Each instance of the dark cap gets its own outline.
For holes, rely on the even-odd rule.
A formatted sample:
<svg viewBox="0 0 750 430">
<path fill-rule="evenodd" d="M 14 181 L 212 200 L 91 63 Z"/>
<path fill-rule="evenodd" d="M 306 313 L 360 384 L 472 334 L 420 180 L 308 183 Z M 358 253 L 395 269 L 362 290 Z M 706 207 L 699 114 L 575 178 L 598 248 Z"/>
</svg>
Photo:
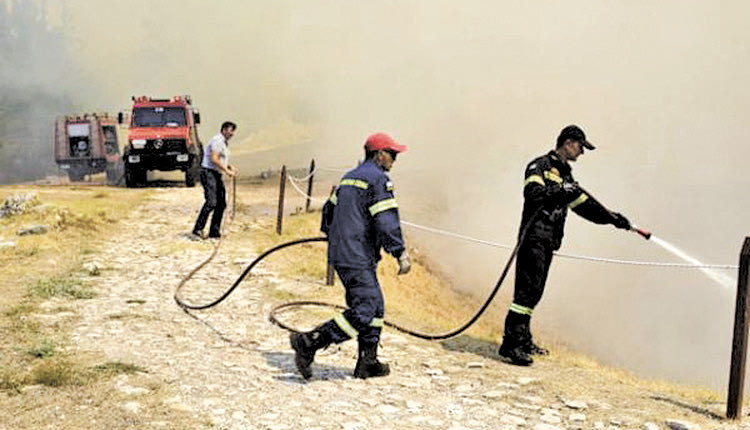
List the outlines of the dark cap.
<svg viewBox="0 0 750 430">
<path fill-rule="evenodd" d="M 582 129 L 575 125 L 569 125 L 562 129 L 561 133 L 557 139 L 557 147 L 559 147 L 568 139 L 575 141 L 579 141 L 584 147 L 590 150 L 594 150 L 595 146 L 588 141 L 587 140 L 585 134 Z"/>
</svg>

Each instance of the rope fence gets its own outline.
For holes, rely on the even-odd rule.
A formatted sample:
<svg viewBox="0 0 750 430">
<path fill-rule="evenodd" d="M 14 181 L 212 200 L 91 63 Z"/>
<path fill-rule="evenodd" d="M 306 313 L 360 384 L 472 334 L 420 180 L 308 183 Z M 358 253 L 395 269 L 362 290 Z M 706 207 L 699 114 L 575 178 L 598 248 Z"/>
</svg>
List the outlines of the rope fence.
<svg viewBox="0 0 750 430">
<path fill-rule="evenodd" d="M 292 178 L 293 177 L 289 176 L 290 182 L 292 186 L 297 192 L 297 193 L 306 198 L 319 203 L 321 202 L 325 202 L 328 198 L 317 197 L 309 195 L 305 192 L 297 185 L 297 181 L 301 182 L 308 179 L 301 180 Z"/>
<path fill-rule="evenodd" d="M 736 265 L 702 264 L 676 263 L 626 260 L 554 252 L 557 257 L 563 258 L 612 264 L 638 266 L 645 266 L 669 268 L 708 269 L 715 269 L 736 270 L 740 267 Z M 515 245 L 506 245 L 445 230 L 413 223 L 402 219 L 400 223 L 412 228 L 432 233 L 465 241 L 502 249 L 512 250 Z M 320 203 L 325 202 L 328 197 L 317 197 L 310 195 L 302 190 L 297 184 L 311 179 L 316 171 L 343 172 L 348 171 L 343 168 L 337 168 L 317 167 L 306 176 L 302 178 L 297 178 L 287 174 L 287 176 L 296 192 L 307 199 Z"/>
<path fill-rule="evenodd" d="M 308 181 L 311 177 L 312 178 L 316 170 L 313 170 L 306 176 L 302 178 L 297 178 L 292 175 L 288 175 L 288 179 L 289 178 L 291 182 L 296 183 Z"/>
</svg>

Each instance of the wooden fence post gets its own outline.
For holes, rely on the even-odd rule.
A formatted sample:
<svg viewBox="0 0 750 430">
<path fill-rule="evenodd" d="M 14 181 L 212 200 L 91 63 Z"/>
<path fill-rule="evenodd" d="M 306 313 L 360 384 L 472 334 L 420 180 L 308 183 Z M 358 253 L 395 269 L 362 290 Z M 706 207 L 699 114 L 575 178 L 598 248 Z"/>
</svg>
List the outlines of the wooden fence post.
<svg viewBox="0 0 750 430">
<path fill-rule="evenodd" d="M 278 235 L 282 235 L 282 226 L 283 218 L 284 202 L 285 186 L 287 177 L 287 173 L 286 166 L 282 166 L 280 181 L 280 186 L 279 197 L 277 219 L 277 223 L 276 230 Z"/>
<path fill-rule="evenodd" d="M 315 162 L 313 158 L 311 161 L 309 174 L 308 183 L 306 203 L 305 212 L 309 212 L 313 187 L 313 182 L 315 166 Z"/>
<path fill-rule="evenodd" d="M 232 177 L 232 206 L 231 219 L 234 220 L 236 212 L 236 201 L 237 179 L 236 175 Z"/>
<path fill-rule="evenodd" d="M 740 256 L 736 302 L 734 331 L 732 348 L 730 374 L 727 407 L 727 419 L 738 419 L 741 415 L 744 385 L 748 335 L 748 325 L 749 319 L 747 302 L 750 260 L 750 237 L 746 237 L 742 249 Z"/>
</svg>

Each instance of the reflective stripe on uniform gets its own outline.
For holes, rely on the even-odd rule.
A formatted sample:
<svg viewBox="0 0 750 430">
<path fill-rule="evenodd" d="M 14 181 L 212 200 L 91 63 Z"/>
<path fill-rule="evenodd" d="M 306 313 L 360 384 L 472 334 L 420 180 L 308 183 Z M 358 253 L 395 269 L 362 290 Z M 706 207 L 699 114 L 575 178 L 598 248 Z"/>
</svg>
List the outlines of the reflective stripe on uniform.
<svg viewBox="0 0 750 430">
<path fill-rule="evenodd" d="M 527 315 L 531 316 L 533 312 L 533 309 L 513 303 L 509 306 L 509 310 L 516 313 Z"/>
<path fill-rule="evenodd" d="M 340 183 L 341 186 L 354 186 L 363 189 L 367 189 L 370 185 L 365 181 L 357 179 L 342 179 Z"/>
<path fill-rule="evenodd" d="M 579 197 L 569 204 L 569 208 L 573 209 L 574 208 L 589 199 L 588 194 L 582 193 Z"/>
<path fill-rule="evenodd" d="M 399 208 L 395 198 L 389 198 L 380 201 L 376 203 L 369 207 L 369 210 L 372 216 L 374 216 L 379 213 L 390 209 Z"/>
<path fill-rule="evenodd" d="M 548 179 L 559 184 L 563 182 L 562 178 L 558 175 L 550 171 L 545 171 L 544 173 L 545 179 Z"/>
<path fill-rule="evenodd" d="M 384 323 L 384 319 L 382 318 L 378 318 L 376 317 L 371 321 L 370 326 L 375 327 L 383 327 Z"/>
<path fill-rule="evenodd" d="M 346 319 L 343 314 L 337 314 L 333 319 L 336 324 L 348 335 L 352 338 L 358 337 L 358 332 Z"/>
<path fill-rule="evenodd" d="M 333 205 L 337 205 L 337 196 L 334 192 L 329 198 L 329 200 Z"/>
<path fill-rule="evenodd" d="M 524 185 L 524 187 L 529 184 L 532 183 L 537 183 L 545 187 L 545 183 L 542 177 L 538 175 L 531 175 L 525 180 Z"/>
</svg>

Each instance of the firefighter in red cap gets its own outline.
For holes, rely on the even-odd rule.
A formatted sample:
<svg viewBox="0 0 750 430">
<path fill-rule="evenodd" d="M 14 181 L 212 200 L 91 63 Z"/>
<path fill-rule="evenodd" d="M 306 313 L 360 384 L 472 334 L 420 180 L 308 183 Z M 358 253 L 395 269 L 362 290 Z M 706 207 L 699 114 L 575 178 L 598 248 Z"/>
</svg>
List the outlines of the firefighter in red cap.
<svg viewBox="0 0 750 430">
<path fill-rule="evenodd" d="M 532 355 L 545 355 L 548 351 L 532 342 L 530 323 L 532 312 L 541 299 L 554 251 L 560 248 L 568 209 L 596 224 L 611 224 L 618 228 L 628 230 L 632 227 L 627 218 L 621 214 L 610 211 L 581 189 L 573 178 L 570 162 L 575 162 L 585 149 L 595 149 L 578 126 L 571 125 L 564 128 L 557 139 L 556 148 L 548 153 L 533 160 L 526 168 L 523 192 L 524 203 L 519 240 L 523 240 L 518 249 L 513 303 L 510 305 L 505 321 L 503 342 L 499 349 L 499 355 L 502 361 L 517 365 L 529 366 L 533 361 Z"/>
<path fill-rule="evenodd" d="M 347 310 L 309 332 L 295 333 L 290 334 L 290 343 L 295 352 L 295 365 L 306 380 L 312 376 L 311 366 L 316 352 L 332 343 L 340 343 L 353 338 L 357 338 L 359 350 L 354 376 L 361 379 L 388 375 L 390 370 L 388 365 L 377 360 L 377 350 L 384 318 L 384 299 L 375 273 L 383 249 L 399 261 L 398 275 L 405 274 L 410 270 L 411 265 L 402 236 L 397 203 L 394 197 L 393 185 L 387 174 L 399 153 L 406 151 L 407 147 L 396 143 L 391 137 L 383 133 L 377 133 L 368 137 L 364 146 L 366 159 L 359 166 L 345 174 L 336 190 L 324 206 L 321 229 L 328 237 L 328 260 L 334 267 L 345 287 Z"/>
</svg>

